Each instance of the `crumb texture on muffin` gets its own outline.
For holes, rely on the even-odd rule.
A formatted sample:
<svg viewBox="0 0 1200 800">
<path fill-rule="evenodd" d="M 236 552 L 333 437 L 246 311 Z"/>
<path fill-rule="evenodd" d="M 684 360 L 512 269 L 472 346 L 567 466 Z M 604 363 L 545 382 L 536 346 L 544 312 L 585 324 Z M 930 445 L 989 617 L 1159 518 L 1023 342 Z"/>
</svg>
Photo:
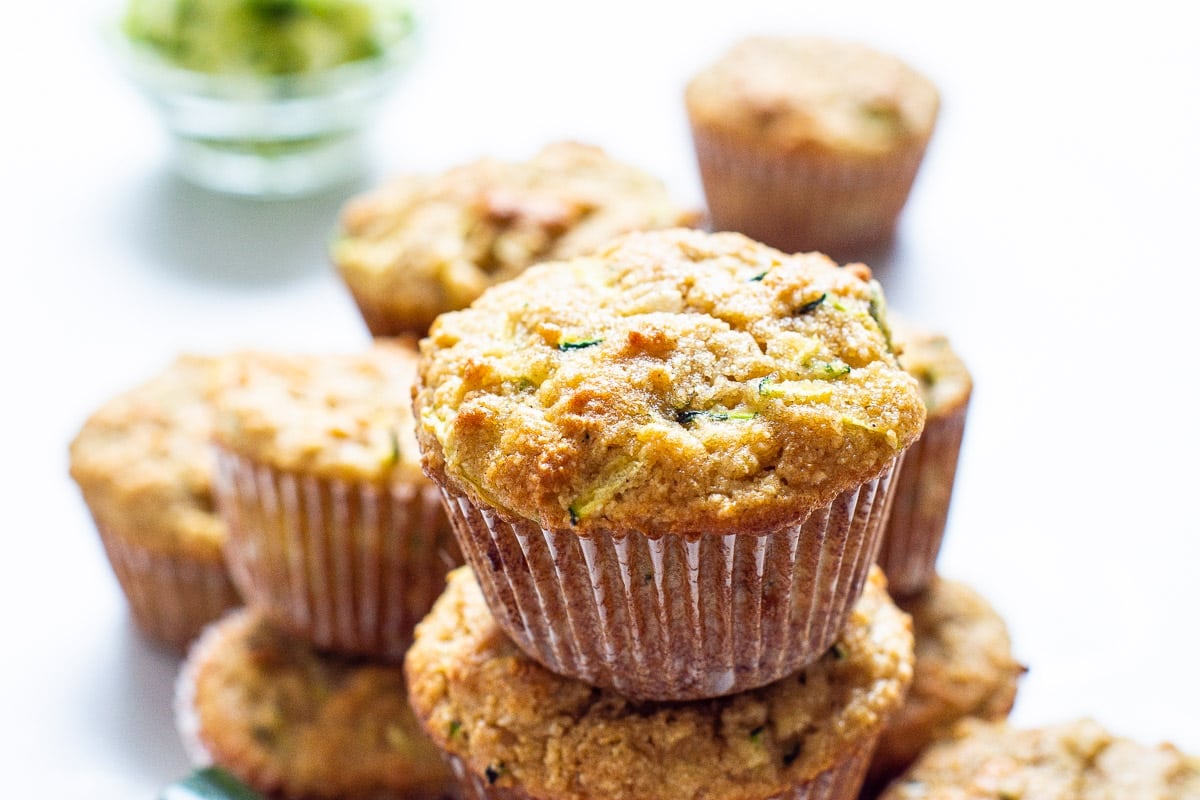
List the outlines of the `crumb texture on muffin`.
<svg viewBox="0 0 1200 800">
<path fill-rule="evenodd" d="M 890 347 L 882 292 L 864 265 L 838 266 L 820 254 L 789 256 L 740 236 L 681 230 L 626 235 L 590 257 L 535 266 L 516 279 L 491 289 L 467 310 L 441 316 L 424 341 L 416 401 L 419 437 L 427 471 L 444 476 L 461 492 L 502 512 L 558 529 L 632 529 L 654 534 L 764 531 L 794 522 L 838 495 L 880 475 L 921 432 L 925 415 L 916 382 L 899 368 Z"/>
<path fill-rule="evenodd" d="M 231 452 L 279 470 L 330 479 L 384 483 L 391 481 L 424 484 L 411 409 L 411 391 L 415 376 L 416 350 L 411 340 L 379 341 L 362 353 L 300 354 L 257 353 L 242 360 L 224 383 L 217 397 L 216 443 Z"/>
<path fill-rule="evenodd" d="M 616 235 L 632 231 L 693 224 L 699 215 L 672 202 L 662 182 L 634 167 L 612 159 L 599 148 L 572 142 L 552 143 L 526 162 L 510 162 L 487 157 L 434 176 L 404 175 L 349 202 L 342 212 L 340 233 L 332 247 L 332 258 L 360 306 L 401 329 L 424 332 L 438 313 L 465 307 L 490 285 L 511 278 L 535 262 L 565 258 L 589 252 Z"/>
<path fill-rule="evenodd" d="M 450 777 L 436 748 L 421 731 L 408 705 L 402 669 L 318 654 L 302 641 L 283 634 L 251 610 L 242 610 L 213 625 L 196 645 L 181 676 L 181 725 L 211 760 L 271 797 L 341 800 L 359 798 L 431 798 L 444 794 Z"/>
<path fill-rule="evenodd" d="M 937 578 L 922 594 L 899 601 L 900 608 L 911 615 L 915 640 L 914 682 L 905 702 L 882 733 L 870 770 L 872 777 L 893 776 L 913 761 L 929 743 L 949 736 L 957 722 L 967 716 L 996 721 L 1008 715 L 1016 697 L 1018 679 L 1026 670 L 1012 655 L 1010 637 L 1003 619 L 979 594 L 960 582 Z"/>
<path fill-rule="evenodd" d="M 1002 723 L 984 723 L 973 719 L 957 726 L 954 739 L 932 746 L 911 769 L 889 787 L 882 800 L 1086 800 L 1148 798 L 1159 800 L 1194 800 L 1200 796 L 1200 761 L 1167 744 L 1151 747 L 1111 735 L 1093 720 L 1084 719 L 1040 729 L 1014 729 Z"/>
<path fill-rule="evenodd" d="M 212 395 L 227 364 L 223 358 L 184 354 L 152 378 L 105 403 L 88 418 L 70 445 L 70 471 L 98 525 L 133 538 L 144 548 L 161 553 L 190 552 L 198 557 L 217 556 L 226 530 L 215 512 L 212 484 L 213 455 L 210 442 L 214 424 Z"/>
<path fill-rule="evenodd" d="M 687 86 L 686 99 L 693 122 L 726 135 L 753 139 L 776 151 L 835 151 L 844 155 L 868 158 L 882 156 L 928 138 L 938 115 L 939 95 L 932 83 L 896 57 L 857 43 L 818 38 L 756 36 L 738 42 L 716 62 L 697 74 Z"/>
<path fill-rule="evenodd" d="M 681 703 L 634 703 L 612 692 L 556 675 L 525 656 L 497 627 L 469 569 L 452 572 L 447 590 L 419 629 L 406 663 L 413 708 L 435 742 L 497 786 L 519 787 L 533 796 L 574 800 L 601 797 L 617 800 L 668 798 L 764 798 L 811 779 L 868 745 L 902 699 L 911 677 L 911 634 L 908 620 L 888 599 L 877 570 L 839 640 L 826 655 L 797 674 L 762 688 L 716 699 Z"/>
</svg>

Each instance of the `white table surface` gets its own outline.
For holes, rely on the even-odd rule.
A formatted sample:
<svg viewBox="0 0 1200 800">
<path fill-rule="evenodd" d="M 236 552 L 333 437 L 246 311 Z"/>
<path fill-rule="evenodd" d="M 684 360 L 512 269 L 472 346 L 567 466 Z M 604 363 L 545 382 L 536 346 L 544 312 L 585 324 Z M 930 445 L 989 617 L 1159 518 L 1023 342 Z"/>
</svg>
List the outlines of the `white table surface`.
<svg viewBox="0 0 1200 800">
<path fill-rule="evenodd" d="M 1118 732 L 1149 742 L 1167 739 L 1200 753 L 1199 529 L 1194 511 L 1200 431 L 1196 396 L 1200 203 L 1200 39 L 1170 1 L 1111 5 L 740 1 L 714 4 L 617 0 L 594 4 L 434 0 L 424 53 L 372 129 L 372 176 L 364 183 L 305 200 L 270 204 L 215 195 L 181 182 L 167 168 L 165 138 L 152 111 L 118 74 L 95 34 L 96 0 L 15 3 L 0 30 L 0 190 L 3 204 L 6 288 L 0 294 L 5 435 L 0 479 L 6 520 L 0 582 L 4 658 L 0 662 L 0 784 L 4 797 L 144 799 L 188 768 L 173 730 L 169 703 L 178 660 L 146 645 L 134 631 L 79 495 L 67 475 L 66 445 L 88 413 L 107 398 L 162 367 L 179 351 L 255 346 L 295 350 L 355 348 L 367 340 L 350 300 L 326 262 L 323 243 L 346 196 L 397 170 L 436 170 L 486 153 L 521 158 L 557 136 L 591 141 L 662 176 L 682 200 L 702 200 L 680 98 L 685 78 L 741 33 L 793 31 L 843 35 L 901 54 L 936 81 L 944 95 L 940 123 L 891 253 L 874 263 L 892 306 L 948 334 L 975 374 L 976 387 L 941 568 L 984 592 L 1009 621 L 1017 655 L 1029 665 L 1013 719 L 1028 726 L 1090 714 Z"/>
</svg>

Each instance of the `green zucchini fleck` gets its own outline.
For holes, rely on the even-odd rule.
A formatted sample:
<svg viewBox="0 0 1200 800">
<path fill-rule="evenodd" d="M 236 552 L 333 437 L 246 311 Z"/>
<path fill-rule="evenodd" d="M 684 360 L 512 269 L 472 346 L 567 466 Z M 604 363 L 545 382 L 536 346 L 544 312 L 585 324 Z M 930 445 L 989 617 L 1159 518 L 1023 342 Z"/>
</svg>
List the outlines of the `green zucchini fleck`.
<svg viewBox="0 0 1200 800">
<path fill-rule="evenodd" d="M 751 730 L 749 738 L 752 744 L 758 745 L 761 744 L 765 727 L 761 725 Z"/>
<path fill-rule="evenodd" d="M 826 299 L 828 293 L 822 293 L 819 297 L 814 300 L 804 303 L 794 311 L 794 315 L 802 315 L 810 313 L 820 306 Z"/>
<path fill-rule="evenodd" d="M 567 339 L 561 340 L 558 345 L 558 349 L 563 352 L 582 349 L 602 343 L 605 339 L 598 337 L 589 339 L 574 339 L 576 340 Z"/>
<path fill-rule="evenodd" d="M 462 726 L 461 720 L 451 720 L 448 727 L 448 734 L 449 738 L 453 738 L 460 733 Z"/>
<path fill-rule="evenodd" d="M 568 506 L 569 517 L 571 525 L 574 526 L 578 524 L 580 520 L 579 514 L 573 505 Z"/>
<path fill-rule="evenodd" d="M 763 280 L 767 273 L 766 269 L 750 278 L 749 277 L 749 282 L 759 282 Z"/>
<path fill-rule="evenodd" d="M 740 420 L 749 420 L 758 416 L 756 411 L 736 411 L 730 412 L 726 411 L 678 409 L 675 413 L 676 422 L 686 427 L 700 417 L 705 417 L 717 421 Z"/>
</svg>

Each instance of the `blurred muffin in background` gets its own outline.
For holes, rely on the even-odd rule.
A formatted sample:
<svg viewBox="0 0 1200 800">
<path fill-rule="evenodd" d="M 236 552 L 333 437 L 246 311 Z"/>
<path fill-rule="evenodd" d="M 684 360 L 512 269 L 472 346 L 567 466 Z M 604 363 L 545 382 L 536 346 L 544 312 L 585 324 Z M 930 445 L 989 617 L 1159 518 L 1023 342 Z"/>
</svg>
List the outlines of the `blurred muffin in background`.
<svg viewBox="0 0 1200 800">
<path fill-rule="evenodd" d="M 932 83 L 896 58 L 856 43 L 817 38 L 760 36 L 742 40 L 689 81 L 685 97 L 713 230 L 734 230 L 788 252 L 819 250 L 842 260 L 861 260 L 890 238 L 932 134 L 939 109 L 939 94 Z"/>
<path fill-rule="evenodd" d="M 971 800 L 986 798 L 1030 800 L 1097 800 L 1104 799 L 1136 800 L 1194 800 L 1200 796 L 1200 758 L 1183 753 L 1169 743 L 1151 747 L 1110 734 L 1092 719 L 1082 719 L 1038 729 L 1014 729 L 1005 724 L 968 720 L 956 727 L 953 738 L 933 746 L 881 796 L 886 800 Z"/>
<path fill-rule="evenodd" d="M 214 510 L 212 476 L 215 460 L 210 441 L 214 423 L 212 395 L 226 362 L 218 358 L 184 354 L 151 379 L 108 401 L 89 417 L 70 445 L 70 475 L 77 483 L 94 520 L 111 565 L 125 595 L 136 624 L 149 637 L 181 651 L 206 625 L 240 600 L 226 572 L 221 550 L 227 531 Z"/>
<path fill-rule="evenodd" d="M 308 645 L 281 632 L 258 613 L 243 608 L 211 626 L 192 648 L 177 683 L 176 722 L 190 758 L 197 765 L 216 764 L 271 800 L 433 800 L 450 795 L 450 773 L 433 744 L 424 736 L 408 705 L 402 668 L 320 655 Z"/>
<path fill-rule="evenodd" d="M 912 617 L 915 646 L 914 681 L 903 707 L 892 717 L 880 738 L 868 772 L 867 789 L 871 797 L 911 763 L 930 743 L 948 737 L 959 720 L 970 717 L 993 721 L 1005 719 L 1014 704 L 1018 681 L 1026 668 L 1013 658 L 1008 630 L 1002 618 L 985 599 L 964 584 L 942 578 L 934 581 L 924 592 L 897 604 Z"/>
<path fill-rule="evenodd" d="M 897 478 L 894 499 L 877 560 L 887 576 L 891 595 L 904 598 L 922 591 L 935 575 L 935 568 L 946 526 L 973 383 L 970 373 L 945 336 L 924 330 L 893 314 L 891 318 L 891 331 L 901 366 L 918 381 L 926 408 L 926 424 L 921 436 L 906 453 L 904 464 Z"/>
<path fill-rule="evenodd" d="M 217 500 L 230 532 L 224 548 L 232 577 L 248 603 L 286 631 L 323 649 L 393 661 L 402 659 L 413 629 L 442 590 L 446 572 L 461 561 L 438 493 L 421 469 L 410 402 L 417 355 L 412 341 L 379 341 L 361 352 L 320 354 L 260 354 L 244 360 L 216 396 Z"/>
<path fill-rule="evenodd" d="M 437 175 L 405 175 L 350 201 L 343 209 L 339 230 L 330 254 L 373 336 L 386 336 L 409 332 L 423 336 L 437 314 L 467 306 L 487 287 L 515 276 L 535 262 L 581 255 L 624 232 L 694 224 L 701 215 L 672 202 L 662 182 L 634 167 L 612 159 L 597 147 L 564 141 L 549 145 L 527 162 L 507 162 L 487 157 Z"/>
</svg>

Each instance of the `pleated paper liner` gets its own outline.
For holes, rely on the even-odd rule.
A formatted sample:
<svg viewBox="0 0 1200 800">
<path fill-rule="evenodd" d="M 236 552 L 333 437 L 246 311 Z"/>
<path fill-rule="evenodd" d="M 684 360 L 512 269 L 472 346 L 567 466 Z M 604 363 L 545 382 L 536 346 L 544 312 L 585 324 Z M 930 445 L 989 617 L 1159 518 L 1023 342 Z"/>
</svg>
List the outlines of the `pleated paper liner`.
<svg viewBox="0 0 1200 800">
<path fill-rule="evenodd" d="M 692 133 L 713 231 L 736 231 L 788 253 L 819 251 L 841 260 L 860 260 L 890 240 L 924 155 L 926 141 L 914 142 L 912 146 L 885 159 L 854 161 L 838 155 L 798 151 L 775 151 L 693 126 Z"/>
<path fill-rule="evenodd" d="M 966 419 L 966 403 L 948 413 L 928 416 L 922 435 L 906 452 L 904 469 L 898 474 L 892 508 L 880 548 L 878 562 L 888 579 L 889 591 L 894 597 L 909 597 L 922 591 L 934 578 L 937 559 L 943 539 Z"/>
<path fill-rule="evenodd" d="M 442 486 L 452 524 L 498 624 L 526 653 L 552 671 L 641 700 L 686 700 L 713 697 L 752 689 L 777 680 L 813 662 L 832 645 L 860 594 L 876 553 L 890 498 L 896 461 L 884 473 L 801 520 L 767 534 L 650 537 L 635 530 L 583 536 L 571 530 L 547 530 L 526 519 L 510 519 Z"/>
<path fill-rule="evenodd" d="M 843 760 L 809 780 L 767 797 L 761 800 L 852 800 L 858 796 L 876 737 L 872 737 L 858 748 L 852 751 Z M 557 800 L 551 794 L 533 795 L 519 787 L 497 785 L 485 776 L 476 775 L 460 757 L 446 753 L 446 758 L 459 784 L 463 800 Z M 667 788 L 672 777 L 668 774 L 663 774 L 664 796 L 671 796 Z"/>
<path fill-rule="evenodd" d="M 402 660 L 415 627 L 444 587 L 444 575 L 462 561 L 436 489 L 428 484 L 391 486 L 320 478 L 280 471 L 219 448 L 216 487 L 219 508 L 229 527 L 226 556 L 232 578 L 248 604 L 262 610 L 275 624 L 323 649 L 395 662 Z"/>
<path fill-rule="evenodd" d="M 220 556 L 206 559 L 184 552 L 168 553 L 145 547 L 111 529 L 97 519 L 96 526 L 112 569 L 124 593 L 135 624 L 147 637 L 181 653 L 204 627 L 241 601 Z"/>
</svg>

